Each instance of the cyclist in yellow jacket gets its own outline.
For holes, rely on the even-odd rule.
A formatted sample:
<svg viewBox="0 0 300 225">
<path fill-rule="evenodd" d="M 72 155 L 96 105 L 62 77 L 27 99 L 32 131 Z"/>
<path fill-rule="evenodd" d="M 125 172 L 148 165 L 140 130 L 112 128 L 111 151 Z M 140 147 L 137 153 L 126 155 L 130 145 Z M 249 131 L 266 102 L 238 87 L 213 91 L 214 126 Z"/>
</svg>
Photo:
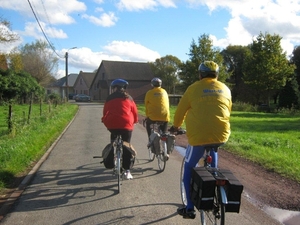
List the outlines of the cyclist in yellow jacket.
<svg viewBox="0 0 300 225">
<path fill-rule="evenodd" d="M 192 168 L 195 167 L 199 160 L 204 155 L 204 148 L 203 146 L 211 144 L 224 144 L 228 139 L 230 135 L 230 122 L 229 122 L 232 104 L 230 89 L 223 83 L 217 80 L 218 77 L 219 67 L 214 61 L 204 61 L 198 68 L 200 80 L 189 86 L 182 97 L 179 103 L 174 116 L 174 122 L 171 131 L 176 131 L 182 124 L 185 119 L 186 126 L 186 132 L 188 140 L 188 144 L 185 157 L 184 174 L 183 180 L 186 192 L 187 202 L 187 207 L 182 207 L 177 210 L 178 214 L 183 216 L 183 218 L 194 219 L 195 215 L 194 205 L 190 199 L 190 187 L 189 189 Z M 212 152 L 212 167 L 217 167 L 218 157 L 216 152 Z"/>
<path fill-rule="evenodd" d="M 144 101 L 145 105 L 146 117 L 146 128 L 148 136 L 148 138 L 151 134 L 151 130 L 150 126 L 153 122 L 157 121 L 164 122 L 162 123 L 164 124 L 160 125 L 160 129 L 164 132 L 168 132 L 167 131 L 168 122 L 170 121 L 169 102 L 168 94 L 165 89 L 161 88 L 162 83 L 161 79 L 157 78 L 154 78 L 151 80 L 151 84 L 153 88 L 146 93 Z"/>
</svg>

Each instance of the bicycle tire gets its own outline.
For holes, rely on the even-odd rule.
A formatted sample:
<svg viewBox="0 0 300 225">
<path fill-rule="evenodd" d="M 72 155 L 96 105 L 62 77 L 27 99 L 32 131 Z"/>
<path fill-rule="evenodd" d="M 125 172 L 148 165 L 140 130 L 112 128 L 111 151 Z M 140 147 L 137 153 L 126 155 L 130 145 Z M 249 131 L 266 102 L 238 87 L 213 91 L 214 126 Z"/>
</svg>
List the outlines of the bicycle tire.
<svg viewBox="0 0 300 225">
<path fill-rule="evenodd" d="M 122 177 L 120 176 L 122 176 L 121 171 L 121 156 L 120 151 L 117 151 L 117 166 L 116 164 L 117 169 L 117 173 L 118 187 L 118 193 L 122 192 L 121 191 L 121 181 Z"/>
<path fill-rule="evenodd" d="M 213 208 L 212 210 L 205 211 L 207 210 L 199 210 L 200 212 L 200 220 L 202 225 L 225 225 L 225 206 L 221 201 L 221 196 L 219 187 L 215 188 L 216 192 L 214 199 Z"/>
<path fill-rule="evenodd" d="M 158 165 L 160 172 L 163 172 L 165 169 L 166 163 L 164 155 L 164 153 L 160 153 L 162 154 L 158 154 L 157 157 L 158 161 Z"/>
<path fill-rule="evenodd" d="M 155 158 L 155 154 L 153 153 L 154 151 L 153 147 L 154 148 L 152 144 L 148 149 L 149 153 L 149 161 L 152 162 Z"/>
<path fill-rule="evenodd" d="M 165 170 L 166 164 L 167 159 L 165 155 L 166 142 L 162 141 L 160 141 L 160 154 L 157 155 L 158 162 L 158 166 L 161 173 L 162 172 Z"/>
<path fill-rule="evenodd" d="M 181 167 L 180 178 L 180 186 L 181 198 L 183 205 L 185 205 L 186 207 L 187 203 L 186 193 L 183 180 L 184 171 L 184 168 L 185 158 L 183 158 Z"/>
</svg>

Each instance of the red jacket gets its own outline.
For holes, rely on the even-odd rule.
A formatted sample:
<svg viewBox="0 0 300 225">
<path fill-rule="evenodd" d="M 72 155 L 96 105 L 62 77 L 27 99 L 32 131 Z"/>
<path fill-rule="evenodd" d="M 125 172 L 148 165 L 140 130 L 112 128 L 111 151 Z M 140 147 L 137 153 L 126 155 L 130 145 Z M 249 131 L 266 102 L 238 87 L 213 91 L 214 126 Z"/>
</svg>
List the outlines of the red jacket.
<svg viewBox="0 0 300 225">
<path fill-rule="evenodd" d="M 107 128 L 108 129 L 120 129 L 133 130 L 133 128 L 134 124 L 138 122 L 138 116 L 137 109 L 136 105 L 131 96 L 128 96 L 128 98 L 125 98 L 123 93 L 117 91 L 108 96 L 106 100 L 103 110 L 103 114 L 102 121 Z"/>
</svg>

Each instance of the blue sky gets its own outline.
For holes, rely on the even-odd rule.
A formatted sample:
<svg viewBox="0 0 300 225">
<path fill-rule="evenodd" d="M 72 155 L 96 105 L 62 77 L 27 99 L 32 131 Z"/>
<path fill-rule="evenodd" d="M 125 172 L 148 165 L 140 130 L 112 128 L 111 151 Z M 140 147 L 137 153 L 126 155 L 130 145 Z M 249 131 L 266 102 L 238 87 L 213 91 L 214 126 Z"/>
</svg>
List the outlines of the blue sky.
<svg viewBox="0 0 300 225">
<path fill-rule="evenodd" d="M 65 75 L 65 61 L 64 54 L 68 51 L 69 73 L 91 72 L 98 68 L 102 60 L 116 60 L 142 62 L 148 62 L 167 55 L 174 55 L 183 61 L 187 60 L 191 42 L 204 34 L 210 35 L 214 46 L 222 49 L 230 45 L 246 45 L 251 43 L 253 38 L 261 32 L 280 35 L 282 39 L 282 48 L 290 55 L 294 47 L 300 44 L 300 1 L 286 0 L 144 0 L 1 0 L 0 9 L 0 16 L 11 22 L 11 32 L 15 32 L 21 37 L 20 41 L 8 45 L 0 44 L 0 52 L 8 52 L 14 47 L 33 42 L 38 39 L 46 41 L 44 36 L 34 16 L 34 12 L 48 39 L 55 49 L 57 54 L 60 58 L 60 62 L 56 77 L 59 78 Z M 76 46 L 76 49 L 69 49 Z"/>
</svg>

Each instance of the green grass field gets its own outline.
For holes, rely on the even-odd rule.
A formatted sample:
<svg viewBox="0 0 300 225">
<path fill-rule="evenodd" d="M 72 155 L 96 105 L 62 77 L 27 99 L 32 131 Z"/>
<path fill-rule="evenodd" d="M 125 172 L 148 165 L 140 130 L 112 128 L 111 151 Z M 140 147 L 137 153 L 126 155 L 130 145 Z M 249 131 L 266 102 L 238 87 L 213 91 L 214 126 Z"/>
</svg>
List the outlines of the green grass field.
<svg viewBox="0 0 300 225">
<path fill-rule="evenodd" d="M 231 135 L 228 141 L 224 147 L 226 150 L 248 159 L 261 165 L 271 171 L 275 171 L 283 176 L 296 180 L 300 183 L 300 115 L 281 114 L 269 113 L 247 112 L 241 112 L 233 111 L 231 115 Z M 176 106 L 171 106 L 170 112 L 171 116 L 171 124 L 172 124 L 174 114 L 176 110 Z M 139 114 L 145 115 L 144 105 L 138 105 Z"/>
</svg>

